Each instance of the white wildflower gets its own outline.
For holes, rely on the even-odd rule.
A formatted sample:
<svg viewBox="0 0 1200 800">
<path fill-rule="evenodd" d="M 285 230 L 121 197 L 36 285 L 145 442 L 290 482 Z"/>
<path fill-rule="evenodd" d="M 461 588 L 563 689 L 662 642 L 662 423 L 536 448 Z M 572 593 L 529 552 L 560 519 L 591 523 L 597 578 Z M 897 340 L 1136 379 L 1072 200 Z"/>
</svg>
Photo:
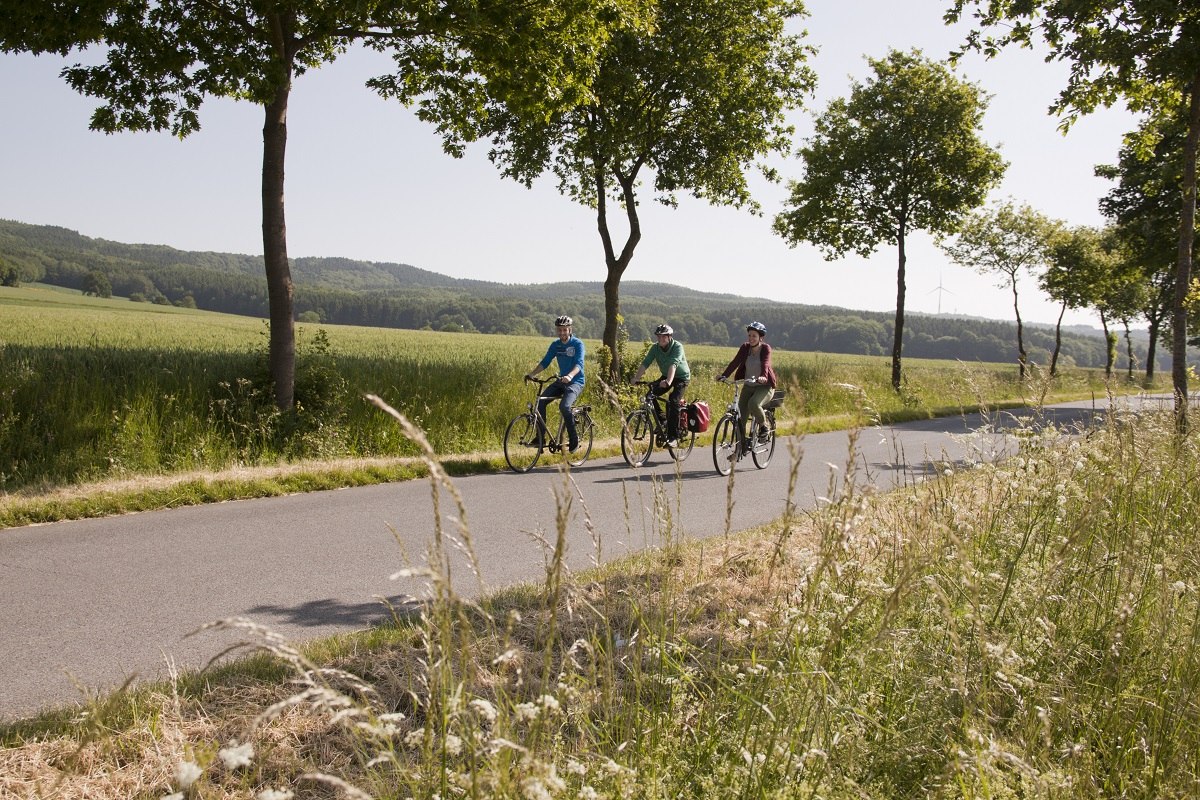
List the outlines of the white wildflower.
<svg viewBox="0 0 1200 800">
<path fill-rule="evenodd" d="M 547 711 L 558 711 L 561 707 L 559 701 L 554 696 L 546 694 L 540 697 L 538 703 Z"/>
<path fill-rule="evenodd" d="M 249 743 L 238 745 L 235 740 L 230 746 L 219 750 L 218 756 L 227 770 L 232 770 L 251 765 L 254 752 L 253 745 Z"/>
<path fill-rule="evenodd" d="M 521 780 L 521 791 L 523 796 L 529 800 L 551 800 L 552 796 L 550 792 L 539 777 L 530 777 Z"/>
<path fill-rule="evenodd" d="M 519 654 L 516 649 L 509 649 L 492 660 L 492 666 L 499 666 L 508 663 L 517 659 Z"/>
<path fill-rule="evenodd" d="M 1185 582 L 1180 580 L 1173 583 L 1171 588 L 1177 593 L 1182 594 L 1186 592 L 1189 587 Z"/>
<path fill-rule="evenodd" d="M 598 800 L 599 795 L 594 788 L 589 785 L 585 785 L 580 788 L 578 796 L 582 800 Z"/>
<path fill-rule="evenodd" d="M 477 698 L 469 702 L 469 706 L 477 715 L 489 722 L 493 722 L 497 719 L 498 713 L 494 705 L 489 700 Z"/>
<path fill-rule="evenodd" d="M 540 712 L 538 706 L 532 703 L 527 702 L 516 705 L 514 709 L 514 714 L 517 720 L 535 720 Z"/>
<path fill-rule="evenodd" d="M 567 761 L 565 768 L 568 773 L 581 776 L 586 774 L 587 770 L 585 766 L 580 762 L 572 758 Z"/>
<path fill-rule="evenodd" d="M 175 774 L 176 782 L 181 788 L 185 790 L 192 786 L 201 776 L 203 769 L 197 764 L 191 761 L 181 761 L 176 767 Z"/>
<path fill-rule="evenodd" d="M 462 749 L 462 741 L 460 737 L 452 734 L 447 734 L 444 739 L 445 751 L 452 755 L 456 756 L 460 754 Z"/>
<path fill-rule="evenodd" d="M 256 794 L 256 800 L 292 800 L 294 793 L 289 790 L 265 789 Z"/>
<path fill-rule="evenodd" d="M 414 748 L 420 748 L 424 743 L 426 733 L 424 727 L 407 733 L 404 738 L 404 744 L 409 747 Z"/>
<path fill-rule="evenodd" d="M 175 792 L 163 796 L 161 800 L 184 800 L 184 792 Z"/>
</svg>

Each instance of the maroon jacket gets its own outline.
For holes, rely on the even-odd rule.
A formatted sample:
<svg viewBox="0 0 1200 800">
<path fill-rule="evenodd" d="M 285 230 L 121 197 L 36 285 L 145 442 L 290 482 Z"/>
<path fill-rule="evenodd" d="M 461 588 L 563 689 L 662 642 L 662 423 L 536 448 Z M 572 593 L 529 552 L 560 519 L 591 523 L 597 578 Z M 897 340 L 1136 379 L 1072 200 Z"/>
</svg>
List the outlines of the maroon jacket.
<svg viewBox="0 0 1200 800">
<path fill-rule="evenodd" d="M 734 358 L 724 371 L 723 377 L 728 377 L 732 371 L 734 379 L 743 379 L 745 375 L 745 363 L 750 351 L 750 346 L 748 342 L 742 344 Z M 771 347 L 765 342 L 760 342 L 763 373 L 767 378 L 767 385 L 773 389 L 777 387 L 777 378 L 771 362 Z"/>
</svg>

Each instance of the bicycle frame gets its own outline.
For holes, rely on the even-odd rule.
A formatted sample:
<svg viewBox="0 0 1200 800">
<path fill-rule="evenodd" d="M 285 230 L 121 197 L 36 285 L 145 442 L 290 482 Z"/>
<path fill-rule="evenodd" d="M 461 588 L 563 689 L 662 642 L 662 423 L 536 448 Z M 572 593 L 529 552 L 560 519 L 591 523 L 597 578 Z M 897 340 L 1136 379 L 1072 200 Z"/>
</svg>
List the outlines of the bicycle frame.
<svg viewBox="0 0 1200 800">
<path fill-rule="evenodd" d="M 527 404 L 527 410 L 518 415 L 509 424 L 504 437 L 505 459 L 515 472 L 527 472 L 535 466 L 541 454 L 546 451 L 556 454 L 562 453 L 571 466 L 580 466 L 588 457 L 594 444 L 594 424 L 590 415 L 591 405 L 582 404 L 572 406 L 571 416 L 574 420 L 578 436 L 578 447 L 567 455 L 566 419 L 561 422 L 557 433 L 551 429 L 539 408 L 545 397 L 542 393 L 546 386 L 560 380 L 560 375 L 542 379 L 525 376 L 525 382 L 538 384 L 534 400 Z"/>
<path fill-rule="evenodd" d="M 680 424 L 676 442 L 669 444 L 667 414 L 671 412 L 671 406 L 667 398 L 655 392 L 656 381 L 638 381 L 636 385 L 647 387 L 646 391 L 637 407 L 626 416 L 622 430 L 622 453 L 629 466 L 639 467 L 647 462 L 655 447 L 666 449 L 675 462 L 683 462 L 693 450 L 696 434 L 688 429 L 685 424 Z"/>
<path fill-rule="evenodd" d="M 733 385 L 734 390 L 732 399 L 714 429 L 712 446 L 714 466 L 720 475 L 730 475 L 735 464 L 748 454 L 752 456 L 755 466 L 761 470 L 768 465 L 775 448 L 774 408 L 778 405 L 774 397 L 764 409 L 768 423 L 765 440 L 760 438 L 759 422 L 751 418 L 746 437 L 749 447 L 744 450 L 741 436 L 742 419 L 739 407 L 739 400 L 745 384 L 757 384 L 753 379 L 732 380 L 721 378 L 717 382 Z M 779 392 L 779 401 L 784 393 Z"/>
</svg>

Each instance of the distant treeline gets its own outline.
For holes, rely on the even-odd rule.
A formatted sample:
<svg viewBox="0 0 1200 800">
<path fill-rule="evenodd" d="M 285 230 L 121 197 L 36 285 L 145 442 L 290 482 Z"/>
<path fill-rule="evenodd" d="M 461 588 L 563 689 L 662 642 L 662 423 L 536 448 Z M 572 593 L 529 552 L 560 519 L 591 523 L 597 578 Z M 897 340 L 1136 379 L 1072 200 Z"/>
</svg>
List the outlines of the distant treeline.
<svg viewBox="0 0 1200 800">
<path fill-rule="evenodd" d="M 601 283 L 571 283 L 525 286 L 456 279 L 403 264 L 382 264 L 338 258 L 300 258 L 293 261 L 296 315 L 302 321 L 368 326 L 507 334 L 552 334 L 553 316 L 566 312 L 575 318 L 579 334 L 598 339 L 605 319 Z M 131 245 L 88 238 L 62 228 L 0 221 L 0 277 L 5 283 L 38 281 L 81 290 L 95 285 L 95 272 L 105 277 L 113 295 L 256 317 L 267 316 L 267 293 L 261 256 L 179 251 L 165 246 Z M 885 356 L 891 349 L 893 314 L 789 304 L 710 293 L 664 284 L 630 281 L 622 283 L 622 312 L 630 340 L 649 340 L 655 325 L 669 321 L 683 342 L 732 345 L 744 340 L 744 323 L 756 318 L 769 328 L 768 342 L 785 349 Z M 1016 361 L 1015 326 L 1009 322 L 913 314 L 906 316 L 905 356 L 999 362 Z M 1105 343 L 1098 334 L 1064 329 L 1060 361 L 1086 367 L 1104 367 L 1106 357 Z M 1026 346 L 1032 362 L 1047 364 L 1055 341 L 1053 328 L 1026 326 Z M 1135 357 L 1140 365 L 1145 356 L 1145 334 L 1135 331 Z M 1125 342 L 1120 342 L 1118 363 L 1124 368 Z"/>
</svg>

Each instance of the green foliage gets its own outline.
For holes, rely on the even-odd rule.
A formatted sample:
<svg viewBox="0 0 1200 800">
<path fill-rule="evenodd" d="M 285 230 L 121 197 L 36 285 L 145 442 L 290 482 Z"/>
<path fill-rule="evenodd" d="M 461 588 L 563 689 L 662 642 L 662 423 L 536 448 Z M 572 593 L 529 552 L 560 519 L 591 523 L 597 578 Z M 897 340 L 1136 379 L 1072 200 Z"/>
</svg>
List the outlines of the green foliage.
<svg viewBox="0 0 1200 800">
<path fill-rule="evenodd" d="M 851 251 L 867 257 L 882 243 L 898 245 L 908 231 L 923 230 L 936 234 L 954 232 L 966 212 L 981 203 L 1003 173 L 1004 164 L 997 153 L 977 138 L 986 101 L 977 87 L 959 80 L 946 68 L 914 53 L 891 52 L 886 59 L 869 60 L 875 75 L 865 84 L 854 83 L 849 99 L 834 100 L 816 122 L 816 134 L 799 149 L 805 168 L 802 180 L 792 182 L 787 209 L 775 218 L 775 230 L 791 244 L 812 242 L 834 259 Z"/>
<path fill-rule="evenodd" d="M 892 51 L 885 59 L 869 60 L 875 75 L 865 84 L 854 83 L 849 99 L 835 99 L 816 121 L 816 133 L 800 149 L 805 176 L 791 184 L 791 195 L 773 228 L 792 245 L 809 241 L 834 259 L 852 251 L 866 257 L 882 243 L 899 247 L 897 324 L 893 344 L 893 386 L 900 391 L 906 235 L 918 229 L 941 235 L 956 230 L 965 212 L 981 204 L 1006 168 L 999 154 L 980 140 L 978 133 L 987 103 L 980 90 L 919 53 Z"/>
<path fill-rule="evenodd" d="M 93 270 L 84 277 L 82 292 L 85 295 L 107 298 L 112 296 L 112 287 L 110 282 L 105 274 L 98 270 Z"/>
<path fill-rule="evenodd" d="M 1034 0 L 1018 3 L 1001 0 L 954 0 L 945 20 L 955 23 L 969 7 L 980 28 L 970 32 L 964 47 L 994 55 L 1007 45 L 1027 46 L 1038 37 L 1051 49 L 1048 59 L 1070 63 L 1070 77 L 1052 110 L 1065 116 L 1063 127 L 1068 128 L 1079 115 L 1120 102 L 1148 117 L 1142 132 L 1129 137 L 1143 158 L 1159 136 L 1144 134 L 1157 126 L 1162 130 L 1186 118 L 1183 146 L 1177 151 L 1178 196 L 1182 198 L 1175 230 L 1176 260 L 1170 295 L 1173 388 L 1180 430 L 1187 427 L 1187 311 L 1185 304 L 1191 277 L 1196 224 L 1197 150 L 1200 139 L 1200 12 L 1194 3 L 1173 3 L 1156 0 Z M 981 29 L 1000 30 L 999 36 L 985 35 Z M 1151 327 L 1157 329 L 1157 312 L 1152 310 Z"/>
<path fill-rule="evenodd" d="M 618 288 L 641 236 L 637 192 L 645 179 L 655 200 L 673 206 L 680 191 L 714 203 L 756 209 L 745 174 L 757 161 L 789 149 L 791 129 L 784 118 L 815 85 L 815 75 L 803 64 L 812 50 L 801 44 L 802 36 L 785 33 L 785 23 L 806 13 L 799 0 L 661 0 L 653 5 L 653 25 L 617 32 L 609 42 L 579 104 L 557 115 L 533 115 L 492 102 L 478 120 L 482 133 L 494 141 L 490 156 L 506 176 L 528 184 L 547 171 L 558 177 L 560 193 L 595 210 L 608 269 L 603 344 L 615 351 L 620 304 Z M 623 244 L 612 233 L 608 210 L 610 200 L 622 205 L 628 230 Z M 438 109 L 441 119 L 458 114 L 462 106 Z"/>
</svg>

